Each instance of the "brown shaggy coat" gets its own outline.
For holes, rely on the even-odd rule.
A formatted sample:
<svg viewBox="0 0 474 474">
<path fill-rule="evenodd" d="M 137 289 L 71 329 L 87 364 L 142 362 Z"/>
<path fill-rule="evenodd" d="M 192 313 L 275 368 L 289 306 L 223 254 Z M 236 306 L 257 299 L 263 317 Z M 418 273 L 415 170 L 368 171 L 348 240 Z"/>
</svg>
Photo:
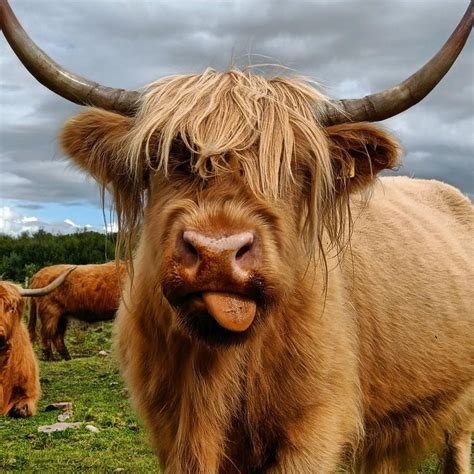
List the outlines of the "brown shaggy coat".
<svg viewBox="0 0 474 474">
<path fill-rule="evenodd" d="M 179 76 L 154 83 L 144 95 L 137 117 L 131 118 L 92 108 L 67 122 L 61 140 L 67 154 L 113 192 L 122 227 L 132 238 L 141 228 L 139 244 L 134 257 L 134 276 L 127 284 L 116 322 L 116 345 L 134 405 L 144 420 L 166 473 L 332 473 L 344 465 L 362 472 L 396 472 L 417 462 L 429 452 L 446 450 L 444 471 L 468 473 L 473 409 L 472 279 L 473 211 L 469 201 L 454 188 L 438 182 L 402 178 L 374 180 L 378 171 L 398 165 L 399 147 L 391 135 L 370 124 L 347 124 L 323 129 L 317 122 L 318 101 L 325 100 L 308 85 L 295 79 L 267 79 L 237 70 L 226 73 L 209 71 L 197 76 Z M 258 240 L 260 260 L 250 279 L 242 282 L 220 265 L 199 267 L 197 290 L 254 294 L 258 305 L 255 320 L 245 333 L 233 334 L 214 325 L 204 333 L 199 325 L 208 319 L 193 319 L 173 295 L 186 288 L 188 277 L 179 258 L 185 228 L 207 235 L 224 235 L 251 230 Z"/>
<path fill-rule="evenodd" d="M 15 417 L 23 417 L 35 415 L 37 402 L 40 396 L 40 388 L 37 363 L 32 345 L 22 319 L 24 304 L 23 299 L 18 290 L 18 286 L 12 283 L 1 281 L 0 286 L 0 415 L 9 415 Z"/>
<path fill-rule="evenodd" d="M 67 324 L 70 317 L 91 323 L 113 319 L 118 308 L 120 297 L 120 283 L 123 279 L 125 271 L 125 264 L 120 262 L 118 268 L 116 262 L 111 262 L 104 264 L 78 265 L 61 286 L 45 296 L 30 299 L 30 312 L 28 328 L 31 340 L 34 341 L 36 337 L 36 323 L 38 318 L 41 322 L 40 335 L 44 355 L 47 360 L 53 360 L 52 348 L 53 343 L 56 349 L 63 359 L 69 360 L 71 358 L 64 341 Z M 31 279 L 30 288 L 41 288 L 49 284 L 71 266 L 69 265 L 55 265 L 41 269 Z"/>
</svg>

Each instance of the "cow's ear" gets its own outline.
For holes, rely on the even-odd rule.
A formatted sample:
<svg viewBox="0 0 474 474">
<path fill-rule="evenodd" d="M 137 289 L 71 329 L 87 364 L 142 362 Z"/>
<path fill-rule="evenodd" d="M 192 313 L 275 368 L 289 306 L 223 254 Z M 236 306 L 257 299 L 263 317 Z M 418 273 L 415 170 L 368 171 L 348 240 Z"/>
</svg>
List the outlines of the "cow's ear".
<svg viewBox="0 0 474 474">
<path fill-rule="evenodd" d="M 130 177 L 129 164 L 124 156 L 124 140 L 132 124 L 133 119 L 116 113 L 94 108 L 90 108 L 68 120 L 65 124 L 60 135 L 60 142 L 63 150 L 78 166 L 86 171 L 96 179 L 103 186 L 113 185 L 114 186 L 127 185 L 127 181 Z"/>
<path fill-rule="evenodd" d="M 372 183 L 378 173 L 385 169 L 393 169 L 398 165 L 401 152 L 400 146 L 394 138 L 382 129 L 368 123 L 349 123 L 326 128 L 329 144 L 329 149 L 333 165 L 335 180 L 335 187 L 338 192 L 348 191 L 352 192 L 360 190 Z"/>
</svg>

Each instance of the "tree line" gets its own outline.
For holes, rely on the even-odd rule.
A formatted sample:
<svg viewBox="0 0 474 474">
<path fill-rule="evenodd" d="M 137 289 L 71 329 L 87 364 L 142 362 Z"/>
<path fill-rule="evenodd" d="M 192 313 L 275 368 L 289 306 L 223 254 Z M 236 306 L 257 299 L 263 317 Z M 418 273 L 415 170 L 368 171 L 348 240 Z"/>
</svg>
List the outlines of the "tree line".
<svg viewBox="0 0 474 474">
<path fill-rule="evenodd" d="M 56 264 L 78 264 L 103 263 L 115 259 L 115 248 L 116 234 L 107 235 L 91 231 L 85 231 L 64 235 L 57 235 L 41 230 L 31 234 L 26 232 L 16 236 L 0 234 L 0 276 L 4 279 L 18 282 L 22 282 L 43 267 Z"/>
</svg>

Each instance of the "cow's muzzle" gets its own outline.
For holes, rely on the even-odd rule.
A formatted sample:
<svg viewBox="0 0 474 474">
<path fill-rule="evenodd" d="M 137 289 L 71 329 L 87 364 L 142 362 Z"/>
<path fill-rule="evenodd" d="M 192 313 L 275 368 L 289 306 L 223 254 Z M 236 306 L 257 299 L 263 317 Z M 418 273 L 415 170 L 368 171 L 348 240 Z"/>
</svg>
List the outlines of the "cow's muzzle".
<svg viewBox="0 0 474 474">
<path fill-rule="evenodd" d="M 259 240 L 255 233 L 250 231 L 235 233 L 208 234 L 192 229 L 186 229 L 177 239 L 175 256 L 179 272 L 190 287 L 190 291 L 187 295 L 193 308 L 197 311 L 206 312 L 213 317 L 220 326 L 230 331 L 241 332 L 247 330 L 254 320 L 256 312 L 256 301 L 245 288 L 251 278 L 251 274 L 259 267 L 261 253 Z"/>
<path fill-rule="evenodd" d="M 194 334 L 210 339 L 215 335 L 221 340 L 231 338 L 230 334 L 241 335 L 248 332 L 264 303 L 264 279 L 260 276 L 262 252 L 260 239 L 256 233 L 251 231 L 238 232 L 204 233 L 194 229 L 185 229 L 176 239 L 171 275 L 170 279 L 163 282 L 163 292 L 170 303 L 176 310 L 180 321 Z"/>
<path fill-rule="evenodd" d="M 7 336 L 3 328 L 0 328 L 0 354 L 2 354 L 8 351 L 10 345 L 9 344 Z"/>
</svg>

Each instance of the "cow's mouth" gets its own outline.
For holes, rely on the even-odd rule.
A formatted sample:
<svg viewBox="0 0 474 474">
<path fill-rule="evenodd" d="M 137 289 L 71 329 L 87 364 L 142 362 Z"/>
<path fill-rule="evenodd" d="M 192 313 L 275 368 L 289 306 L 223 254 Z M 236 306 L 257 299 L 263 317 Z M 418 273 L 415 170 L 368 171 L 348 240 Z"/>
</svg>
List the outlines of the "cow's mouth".
<svg viewBox="0 0 474 474">
<path fill-rule="evenodd" d="M 178 324 L 193 336 L 212 344 L 225 344 L 241 342 L 248 337 L 257 314 L 257 303 L 255 299 L 249 296 L 238 293 L 219 291 L 202 291 L 188 294 L 173 303 L 178 316 Z"/>
<path fill-rule="evenodd" d="M 269 309 L 274 304 L 273 287 L 262 276 L 255 274 L 244 281 L 239 281 L 229 278 L 224 275 L 220 278 L 206 278 L 202 276 L 199 282 L 186 279 L 176 275 L 171 275 L 162 282 L 163 293 L 170 305 L 175 310 L 177 327 L 192 337 L 212 345 L 221 344 L 226 345 L 240 343 L 247 340 L 256 333 L 256 329 L 265 319 Z"/>
<path fill-rule="evenodd" d="M 7 338 L 5 337 L 0 336 L 0 354 L 6 353 L 9 348 L 9 344 Z"/>
<path fill-rule="evenodd" d="M 207 291 L 191 295 L 190 304 L 199 311 L 204 311 L 214 318 L 217 323 L 224 329 L 237 333 L 246 331 L 252 323 L 255 317 L 256 311 L 256 303 L 254 299 L 236 293 L 212 291 Z"/>
</svg>

